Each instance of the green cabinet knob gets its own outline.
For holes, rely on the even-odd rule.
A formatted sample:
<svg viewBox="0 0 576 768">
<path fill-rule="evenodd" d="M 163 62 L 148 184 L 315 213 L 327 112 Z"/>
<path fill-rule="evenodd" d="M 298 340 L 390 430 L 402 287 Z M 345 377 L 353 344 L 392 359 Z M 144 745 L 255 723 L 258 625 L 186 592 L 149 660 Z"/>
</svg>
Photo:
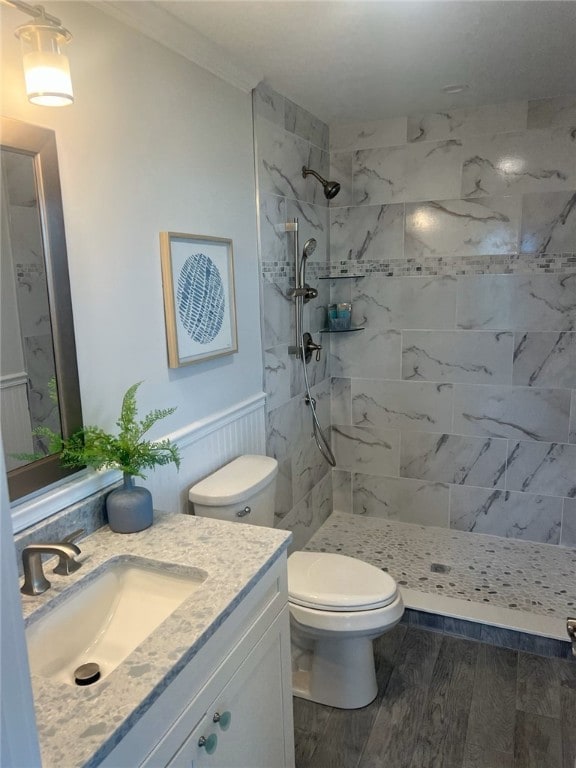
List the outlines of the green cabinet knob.
<svg viewBox="0 0 576 768">
<path fill-rule="evenodd" d="M 217 745 L 217 736 L 214 732 L 207 737 L 203 736 L 199 737 L 198 746 L 205 749 L 207 754 L 212 754 L 215 752 Z"/>
<path fill-rule="evenodd" d="M 220 713 L 216 712 L 213 717 L 213 722 L 219 724 L 222 730 L 227 730 L 230 725 L 231 721 L 231 713 L 228 711 L 224 711 L 226 712 Z"/>
</svg>

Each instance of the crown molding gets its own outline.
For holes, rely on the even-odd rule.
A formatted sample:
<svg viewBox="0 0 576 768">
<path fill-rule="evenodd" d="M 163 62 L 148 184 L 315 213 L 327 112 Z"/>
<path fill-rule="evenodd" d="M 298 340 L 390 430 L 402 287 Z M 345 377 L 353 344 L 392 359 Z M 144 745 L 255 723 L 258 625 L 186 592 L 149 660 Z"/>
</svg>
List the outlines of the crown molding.
<svg viewBox="0 0 576 768">
<path fill-rule="evenodd" d="M 228 51 L 176 17 L 163 7 L 161 3 L 150 0 L 140 0 L 136 2 L 117 2 L 113 0 L 92 0 L 90 4 L 128 26 L 179 54 L 244 92 L 251 92 L 263 78 L 262 74 L 248 70 L 235 61 Z"/>
</svg>

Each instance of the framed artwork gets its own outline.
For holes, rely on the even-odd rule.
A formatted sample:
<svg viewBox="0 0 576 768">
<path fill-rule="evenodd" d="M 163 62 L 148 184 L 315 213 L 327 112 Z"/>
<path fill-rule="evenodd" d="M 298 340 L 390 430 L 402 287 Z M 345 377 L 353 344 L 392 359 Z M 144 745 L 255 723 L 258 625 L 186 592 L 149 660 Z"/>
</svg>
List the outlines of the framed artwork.
<svg viewBox="0 0 576 768">
<path fill-rule="evenodd" d="M 160 236 L 163 286 L 169 367 L 176 368 L 234 353 L 238 349 L 237 340 L 232 241 L 228 239 L 161 231 Z"/>
</svg>

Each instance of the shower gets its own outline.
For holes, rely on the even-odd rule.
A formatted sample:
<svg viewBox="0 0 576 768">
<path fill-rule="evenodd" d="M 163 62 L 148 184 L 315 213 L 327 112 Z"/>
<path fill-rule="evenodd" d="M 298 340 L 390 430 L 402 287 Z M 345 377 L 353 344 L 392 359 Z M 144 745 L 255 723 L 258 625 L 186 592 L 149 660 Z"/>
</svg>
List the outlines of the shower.
<svg viewBox="0 0 576 768">
<path fill-rule="evenodd" d="M 323 186 L 325 197 L 329 200 L 333 199 L 339 192 L 341 187 L 340 183 L 335 181 L 327 181 L 315 171 L 304 166 L 302 168 L 302 175 L 305 179 L 309 175 L 313 175 Z"/>
<path fill-rule="evenodd" d="M 286 231 L 294 232 L 295 288 L 290 292 L 290 296 L 295 299 L 295 314 L 296 344 L 289 347 L 289 353 L 298 356 L 302 363 L 306 395 L 304 400 L 311 410 L 312 418 L 313 435 L 318 449 L 325 460 L 332 467 L 336 466 L 336 460 L 320 425 L 316 410 L 316 401 L 312 396 L 307 371 L 307 365 L 316 351 L 316 361 L 320 360 L 322 345 L 315 343 L 310 333 L 302 331 L 303 321 L 303 310 L 304 304 L 318 296 L 318 291 L 306 283 L 306 262 L 317 246 L 317 242 L 313 237 L 306 240 L 300 257 L 298 234 L 298 221 L 295 219 L 286 226 Z"/>
</svg>

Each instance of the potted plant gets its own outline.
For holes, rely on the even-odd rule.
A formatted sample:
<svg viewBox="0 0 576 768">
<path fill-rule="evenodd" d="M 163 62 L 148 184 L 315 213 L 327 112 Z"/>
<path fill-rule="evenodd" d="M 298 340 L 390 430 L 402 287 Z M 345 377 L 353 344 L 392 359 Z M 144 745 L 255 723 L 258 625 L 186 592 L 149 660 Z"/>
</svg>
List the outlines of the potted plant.
<svg viewBox="0 0 576 768">
<path fill-rule="evenodd" d="M 82 467 L 87 465 L 97 469 L 120 469 L 123 473 L 123 486 L 111 492 L 105 500 L 110 528 L 118 533 L 133 533 L 149 527 L 153 521 L 153 509 L 151 493 L 145 488 L 134 485 L 134 477 L 145 478 L 144 470 L 171 463 L 180 466 L 180 456 L 177 446 L 167 439 L 159 441 L 144 440 L 144 436 L 156 422 L 172 414 L 176 408 L 157 409 L 150 412 L 142 420 L 138 420 L 136 400 L 136 393 L 142 381 L 130 386 L 124 395 L 119 419 L 116 423 L 119 430 L 118 435 L 113 435 L 96 426 L 86 426 L 66 439 L 46 428 L 38 428 L 37 434 L 48 438 L 50 453 L 58 452 L 63 465 L 69 467 Z"/>
</svg>

